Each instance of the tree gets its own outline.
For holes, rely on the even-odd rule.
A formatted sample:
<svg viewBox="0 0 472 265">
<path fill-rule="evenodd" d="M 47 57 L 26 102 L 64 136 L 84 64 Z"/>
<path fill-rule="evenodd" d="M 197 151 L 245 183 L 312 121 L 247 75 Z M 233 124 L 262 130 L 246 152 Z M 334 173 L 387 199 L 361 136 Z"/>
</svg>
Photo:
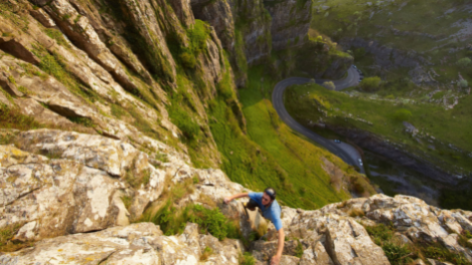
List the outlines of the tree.
<svg viewBox="0 0 472 265">
<path fill-rule="evenodd" d="M 468 86 L 468 81 L 463 79 L 459 81 L 458 85 L 462 88 L 467 88 Z"/>
<path fill-rule="evenodd" d="M 364 79 L 363 79 L 360 84 L 360 86 L 364 91 L 373 92 L 377 91 L 380 87 L 380 85 L 382 81 L 380 77 L 369 77 Z"/>
<path fill-rule="evenodd" d="M 396 111 L 393 116 L 396 121 L 400 122 L 407 121 L 412 117 L 412 113 L 408 110 L 404 109 L 400 109 Z"/>
<path fill-rule="evenodd" d="M 326 89 L 331 90 L 333 90 L 334 91 L 336 87 L 335 86 L 333 82 L 331 81 L 327 81 L 323 83 L 323 85 Z"/>
<path fill-rule="evenodd" d="M 457 61 L 457 63 L 456 63 L 459 67 L 464 68 L 468 67 L 472 62 L 471 59 L 470 59 L 466 57 L 464 58 L 463 58 Z"/>
</svg>

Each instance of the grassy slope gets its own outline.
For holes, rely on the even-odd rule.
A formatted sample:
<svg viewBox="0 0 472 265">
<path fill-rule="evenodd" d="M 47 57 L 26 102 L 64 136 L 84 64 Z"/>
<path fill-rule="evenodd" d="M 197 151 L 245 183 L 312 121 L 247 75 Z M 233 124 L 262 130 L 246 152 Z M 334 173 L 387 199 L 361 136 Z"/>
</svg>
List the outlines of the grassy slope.
<svg viewBox="0 0 472 265">
<path fill-rule="evenodd" d="M 397 104 L 393 101 L 368 99 L 366 94 L 359 94 L 355 97 L 351 97 L 345 93 L 327 90 L 317 85 L 304 85 L 290 88 L 286 95 L 286 105 L 290 113 L 300 121 L 317 120 L 319 116 L 314 100 L 322 103 L 323 107 L 328 113 L 327 121 L 345 126 L 353 126 L 383 136 L 392 141 L 403 144 L 411 151 L 417 153 L 423 151 L 435 158 L 444 161 L 447 167 L 462 167 L 468 171 L 472 170 L 469 157 L 460 155 L 438 145 L 438 141 L 451 143 L 470 153 L 472 149 L 472 139 L 468 136 L 472 126 L 470 119 L 472 97 L 470 96 L 462 100 L 460 104 L 453 110 L 447 111 L 441 107 L 434 104 Z M 413 115 L 408 121 L 425 134 L 428 133 L 436 138 L 435 143 L 437 150 L 428 149 L 429 142 L 424 140 L 420 143 L 407 134 L 403 132 L 404 128 L 402 123 L 394 118 L 394 113 L 400 109 L 410 110 Z M 371 122 L 373 125 L 357 120 L 358 118 Z M 350 113 L 355 119 L 349 117 Z"/>
<path fill-rule="evenodd" d="M 254 190 L 260 190 L 268 186 L 273 186 L 278 189 L 281 199 L 284 203 L 293 207 L 312 208 L 317 208 L 332 202 L 343 200 L 350 196 L 342 190 L 338 192 L 330 185 L 330 176 L 321 168 L 321 158 L 325 157 L 345 172 L 347 176 L 361 176 L 338 158 L 293 133 L 287 126 L 280 121 L 269 99 L 275 80 L 269 80 L 265 77 L 266 82 L 260 82 L 263 75 L 262 67 L 249 69 L 249 81 L 247 87 L 239 91 L 244 113 L 246 118 L 248 135 L 242 134 L 233 115 L 228 109 L 225 101 L 220 98 L 212 104 L 211 116 L 213 117 L 211 127 L 213 135 L 224 158 L 223 168 L 232 180 L 241 183 Z M 372 193 L 372 189 L 369 185 L 365 184 L 367 190 Z"/>
</svg>

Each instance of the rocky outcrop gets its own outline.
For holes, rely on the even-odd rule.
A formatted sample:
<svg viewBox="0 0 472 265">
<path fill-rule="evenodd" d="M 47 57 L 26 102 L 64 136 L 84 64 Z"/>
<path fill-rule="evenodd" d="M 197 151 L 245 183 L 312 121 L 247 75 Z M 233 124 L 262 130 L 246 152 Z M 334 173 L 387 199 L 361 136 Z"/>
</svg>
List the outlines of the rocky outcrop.
<svg viewBox="0 0 472 265">
<path fill-rule="evenodd" d="M 360 55 L 365 56 L 372 56 L 375 62 L 375 66 L 382 70 L 377 74 L 385 74 L 385 71 L 401 68 L 410 68 L 409 75 L 412 81 L 418 85 L 427 84 L 434 84 L 436 82 L 432 75 L 426 70 L 424 68 L 425 65 L 431 65 L 431 62 L 427 60 L 424 56 L 413 51 L 405 51 L 382 45 L 376 41 L 359 38 L 345 38 L 340 41 L 340 44 L 344 50 L 361 50 Z"/>
<path fill-rule="evenodd" d="M 59 264 L 63 263 L 70 264 L 146 264 L 152 265 L 167 264 L 198 264 L 206 246 L 211 246 L 212 254 L 207 256 L 205 264 L 230 264 L 237 265 L 242 248 L 241 242 L 236 240 L 226 240 L 222 243 L 212 236 L 204 235 L 199 235 L 197 224 L 188 224 L 183 234 L 178 236 L 163 236 L 159 227 L 151 223 L 140 223 L 127 226 L 111 228 L 100 232 L 59 237 L 45 240 L 39 243 L 32 249 L 28 249 L 14 255 L 3 255 L 0 260 L 4 264 L 27 264 L 33 262 L 37 264 L 46 264 L 52 261 Z"/>
<path fill-rule="evenodd" d="M 173 263 L 181 261 L 197 265 L 208 246 L 212 253 L 205 253 L 205 259 L 213 264 L 236 263 L 244 248 L 238 240 L 219 241 L 210 235 L 200 234 L 197 224 L 188 224 L 182 235 L 164 236 L 157 226 L 150 223 L 128 224 L 139 216 L 150 203 L 159 200 L 164 190 L 190 179 L 194 186 L 193 192 L 180 199 L 179 205 L 193 203 L 218 206 L 224 214 L 233 219 L 239 220 L 243 235 L 249 236 L 252 229 L 265 226 L 255 212 L 247 216 L 241 202 L 234 202 L 228 205 L 221 203 L 226 195 L 246 191 L 243 187 L 230 181 L 221 171 L 196 169 L 188 165 L 185 157 L 161 143 L 155 142 L 167 156 L 166 161 L 159 161 L 149 153 L 138 150 L 129 143 L 100 136 L 53 130 L 39 130 L 23 132 L 10 132 L 16 135 L 12 141 L 16 146 L 0 146 L 0 184 L 3 188 L 0 197 L 3 212 L 0 222 L 0 227 L 19 223 L 21 227 L 13 239 L 17 241 L 39 241 L 32 247 L 10 254 L 1 254 L 0 259 L 3 263 L 18 264 L 50 258 L 52 253 L 60 253 L 53 256 L 58 260 L 93 261 L 97 263 L 106 261 L 112 264 L 134 264 L 152 264 L 158 260 Z M 382 195 L 376 195 L 369 198 L 362 198 L 329 205 L 314 211 L 298 210 L 286 207 L 282 207 L 282 220 L 287 238 L 281 264 L 390 264 L 381 248 L 373 241 L 364 227 L 384 223 L 391 224 L 406 245 L 412 242 L 427 242 L 440 244 L 450 251 L 472 260 L 472 251 L 462 244 L 458 235 L 472 231 L 472 212 L 458 210 L 450 211 L 430 206 L 416 198 L 399 195 L 393 198 Z M 277 245 L 274 225 L 269 224 L 267 234 L 260 240 L 252 243 L 249 250 L 260 264 L 268 261 L 275 253 Z M 124 196 L 131 198 L 131 203 L 124 205 Z"/>
<path fill-rule="evenodd" d="M 229 52 L 233 54 L 235 43 L 235 24 L 231 10 L 231 8 L 226 0 L 209 1 L 193 0 L 191 3 L 192 8 L 195 18 L 202 20 L 207 22 L 215 28 L 215 31 L 222 43 L 224 48 Z"/>
<path fill-rule="evenodd" d="M 303 0 L 279 1 L 273 0 L 264 2 L 265 6 L 272 17 L 271 36 L 272 34 L 272 45 L 275 50 L 281 50 L 302 45 L 307 39 L 307 35 L 311 20 L 311 10 L 312 2 Z"/>
<path fill-rule="evenodd" d="M 206 0 L 192 0 L 191 5 L 196 18 L 207 22 L 214 27 L 217 34 L 221 40 L 224 48 L 228 51 L 231 57 L 231 63 L 236 75 L 236 82 L 239 87 L 244 87 L 247 77 L 245 72 L 246 64 L 254 64 L 259 61 L 268 57 L 271 53 L 273 48 L 276 50 L 284 50 L 303 45 L 308 38 L 307 36 L 311 19 L 311 1 L 263 1 L 259 0 L 253 1 L 229 0 L 208 1 Z"/>
<path fill-rule="evenodd" d="M 221 200 L 226 194 L 243 191 L 241 186 L 229 182 L 221 171 L 209 170 L 197 170 L 187 165 L 187 158 L 174 153 L 160 143 L 155 142 L 155 152 L 159 150 L 164 151 L 168 162 L 158 161 L 148 154 L 138 150 L 129 143 L 100 136 L 53 130 L 37 130 L 39 131 L 19 132 L 13 141 L 26 152 L 11 146 L 0 146 L 2 157 L 0 168 L 3 191 L 1 198 L 5 213 L 0 220 L 0 225 L 25 224 L 23 231 L 18 237 L 25 241 L 52 236 L 100 230 L 117 225 L 125 225 L 141 215 L 147 206 L 158 199 L 164 190 L 166 181 L 178 182 L 190 178 L 200 178 L 203 184 L 192 196 L 191 200 L 198 201 L 202 194 L 216 200 Z M 127 209 L 120 198 L 125 196 L 132 198 Z M 235 206 L 237 211 L 243 210 Z"/>
<path fill-rule="evenodd" d="M 244 43 L 244 53 L 248 64 L 252 64 L 270 55 L 272 48 L 271 30 L 272 20 L 265 6 L 263 1 L 259 0 L 252 1 L 230 0 L 230 4 L 232 8 L 233 16 L 236 20 L 239 33 L 243 43 Z"/>
</svg>

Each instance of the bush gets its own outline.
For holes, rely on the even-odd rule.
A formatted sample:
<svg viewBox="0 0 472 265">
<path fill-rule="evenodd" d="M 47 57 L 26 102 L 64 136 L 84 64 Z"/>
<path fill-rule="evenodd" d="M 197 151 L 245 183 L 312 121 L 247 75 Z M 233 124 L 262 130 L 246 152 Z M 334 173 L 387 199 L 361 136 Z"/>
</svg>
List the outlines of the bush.
<svg viewBox="0 0 472 265">
<path fill-rule="evenodd" d="M 254 265 L 256 263 L 255 258 L 250 254 L 252 253 L 247 252 L 245 254 L 240 257 L 239 264 L 242 265 Z"/>
<path fill-rule="evenodd" d="M 190 69 L 194 69 L 196 65 L 196 61 L 195 56 L 188 52 L 184 52 L 179 56 L 181 61 L 181 62 L 184 67 Z"/>
<path fill-rule="evenodd" d="M 333 82 L 331 81 L 327 81 L 322 84 L 325 88 L 329 90 L 333 90 L 334 91 L 336 87 L 335 86 Z"/>
<path fill-rule="evenodd" d="M 456 63 L 459 67 L 464 68 L 468 67 L 471 63 L 472 62 L 471 59 L 470 59 L 466 57 L 464 58 L 463 58 L 457 61 L 457 63 Z"/>
<path fill-rule="evenodd" d="M 189 205 L 182 209 L 175 208 L 171 200 L 168 200 L 164 206 L 154 215 L 145 214 L 143 218 L 139 221 L 149 221 L 159 225 L 164 234 L 168 236 L 182 233 L 184 230 L 187 222 L 198 223 L 201 233 L 209 233 L 220 240 L 227 238 L 240 238 L 239 226 L 222 214 L 218 208 L 212 209 L 208 209 L 200 205 Z"/>
<path fill-rule="evenodd" d="M 209 256 L 211 256 L 213 253 L 213 249 L 207 246 L 204 250 L 203 253 L 200 258 L 200 261 L 207 261 Z"/>
<path fill-rule="evenodd" d="M 463 79 L 464 80 L 459 81 L 458 85 L 462 88 L 467 88 L 468 86 L 468 81 Z"/>
<path fill-rule="evenodd" d="M 196 19 L 194 25 L 188 29 L 187 34 L 190 40 L 190 48 L 193 53 L 196 54 L 200 53 L 202 50 L 206 48 L 206 42 L 209 37 L 210 31 L 210 29 L 208 25 L 203 21 Z"/>
<path fill-rule="evenodd" d="M 303 246 L 300 242 L 299 240 L 295 250 L 295 256 L 299 258 L 301 258 L 304 252 L 303 250 Z"/>
<path fill-rule="evenodd" d="M 381 81 L 382 81 L 380 77 L 369 77 L 364 79 L 363 79 L 360 84 L 360 86 L 364 91 L 373 92 L 377 91 L 380 87 Z"/>
<path fill-rule="evenodd" d="M 407 263 L 408 261 L 406 260 L 411 253 L 410 249 L 405 245 L 398 245 L 388 242 L 387 242 L 382 245 L 382 249 L 383 249 L 386 256 L 392 265 L 401 265 Z"/>
<path fill-rule="evenodd" d="M 398 109 L 394 114 L 394 120 L 398 121 L 399 122 L 407 121 L 412 117 L 412 113 L 408 110 L 404 109 Z"/>
</svg>

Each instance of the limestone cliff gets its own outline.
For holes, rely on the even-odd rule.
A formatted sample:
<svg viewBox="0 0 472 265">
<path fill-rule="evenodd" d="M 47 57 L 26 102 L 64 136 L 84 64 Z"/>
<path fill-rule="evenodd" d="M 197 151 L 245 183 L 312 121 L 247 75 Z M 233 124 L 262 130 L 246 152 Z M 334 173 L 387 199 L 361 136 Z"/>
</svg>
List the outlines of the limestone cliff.
<svg viewBox="0 0 472 265">
<path fill-rule="evenodd" d="M 227 194 L 250 191 L 239 184 L 234 183 L 218 168 L 222 159 L 209 126 L 225 121 L 208 118 L 208 111 L 219 106 L 215 100 L 223 102 L 222 116 L 236 120 L 230 130 L 245 134 L 245 120 L 237 95 L 236 86 L 243 85 L 247 74 L 247 64 L 253 64 L 272 55 L 272 48 L 280 52 L 311 44 L 307 35 L 311 1 L 279 1 L 131 0 L 1 0 L 0 5 L 0 167 L 0 223 L 2 248 L 11 252 L 0 254 L 0 264 L 200 264 L 238 264 L 242 252 L 250 250 L 258 262 L 266 262 L 274 249 L 273 228 L 266 234 L 265 223 L 257 213 L 247 215 L 242 201 L 225 206 L 221 201 Z M 357 221 L 384 221 L 375 205 L 382 204 L 387 220 L 404 220 L 390 212 L 407 207 L 414 209 L 409 219 L 396 227 L 412 240 L 426 233 L 433 242 L 449 242 L 451 251 L 466 255 L 468 250 L 454 243 L 452 232 L 437 228 L 449 224 L 438 216 L 448 212 L 430 207 L 412 198 L 400 197 L 394 199 L 378 196 L 368 199 L 358 199 L 348 202 L 346 208 L 338 203 L 313 212 L 283 207 L 284 224 L 288 232 L 287 245 L 281 264 L 389 264 L 385 254 Z M 240 240 L 223 240 L 191 223 L 181 227 L 180 233 L 166 234 L 153 217 L 167 202 L 178 211 L 190 205 L 200 205 L 206 209 L 216 209 L 237 224 Z M 470 212 L 450 212 L 458 223 L 451 224 L 456 232 L 470 231 Z M 348 217 L 350 209 L 361 208 L 365 215 L 361 220 Z M 254 230 L 261 232 L 267 241 L 249 242 Z M 327 73 L 337 74 L 343 67 L 328 68 Z"/>
<path fill-rule="evenodd" d="M 16 143 L 29 151 L 23 151 L 11 146 L 0 146 L 0 182 L 3 188 L 0 198 L 3 207 L 0 225 L 20 225 L 13 240 L 17 242 L 37 242 L 14 253 L 0 253 L 0 263 L 5 264 L 47 264 L 52 261 L 59 264 L 181 264 L 238 264 L 243 252 L 250 251 L 257 264 L 265 264 L 275 252 L 277 244 L 274 226 L 270 224 L 266 233 L 260 240 L 244 245 L 243 241 L 232 239 L 221 241 L 209 234 L 202 234 L 197 224 L 188 223 L 180 235 L 164 235 L 159 226 L 146 222 L 130 224 L 134 217 L 142 212 L 145 206 L 165 196 L 165 189 L 191 179 L 195 188 L 180 199 L 179 204 L 197 203 L 208 207 L 215 203 L 225 215 L 236 219 L 245 235 L 264 226 L 260 216 L 248 215 L 242 205 L 244 200 L 225 205 L 222 201 L 226 194 L 247 191 L 242 186 L 229 181 L 220 170 L 196 170 L 185 162 L 186 157 L 157 141 L 152 141 L 155 147 L 169 155 L 167 161 L 159 161 L 123 142 L 104 137 L 53 130 L 13 132 Z M 326 206 L 316 211 L 306 211 L 282 206 L 282 221 L 287 236 L 281 264 L 389 264 L 397 259 L 415 264 L 447 264 L 435 260 L 458 261 L 468 265 L 472 260 L 471 240 L 466 238 L 472 231 L 472 212 L 457 210 L 449 211 L 430 206 L 416 198 L 404 196 L 388 197 L 381 194 L 367 198 L 360 198 Z M 134 194 L 134 200 L 125 204 L 124 196 Z M 391 251 L 409 251 L 400 257 Z M 129 178 L 129 171 L 141 178 Z"/>
</svg>

